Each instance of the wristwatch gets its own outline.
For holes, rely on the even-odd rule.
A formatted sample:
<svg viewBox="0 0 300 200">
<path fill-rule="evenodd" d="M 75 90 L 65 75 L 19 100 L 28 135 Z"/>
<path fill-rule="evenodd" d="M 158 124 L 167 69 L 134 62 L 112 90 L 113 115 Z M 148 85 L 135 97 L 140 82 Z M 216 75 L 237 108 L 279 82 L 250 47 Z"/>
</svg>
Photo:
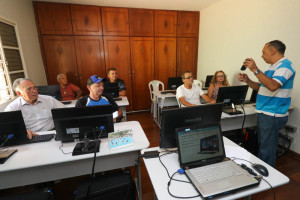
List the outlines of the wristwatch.
<svg viewBox="0 0 300 200">
<path fill-rule="evenodd" d="M 254 75 L 257 75 L 261 73 L 261 70 L 257 69 L 254 73 Z"/>
</svg>

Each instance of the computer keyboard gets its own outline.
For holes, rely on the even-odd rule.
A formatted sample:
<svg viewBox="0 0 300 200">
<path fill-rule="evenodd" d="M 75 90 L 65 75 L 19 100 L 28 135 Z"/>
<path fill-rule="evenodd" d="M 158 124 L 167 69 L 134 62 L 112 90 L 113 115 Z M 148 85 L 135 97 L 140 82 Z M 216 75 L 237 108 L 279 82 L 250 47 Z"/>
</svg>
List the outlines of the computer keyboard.
<svg viewBox="0 0 300 200">
<path fill-rule="evenodd" d="M 53 138 L 55 134 L 44 134 L 42 135 L 34 135 L 33 134 L 32 139 L 29 140 L 29 143 L 33 143 L 44 142 L 49 141 Z"/>
<path fill-rule="evenodd" d="M 123 99 L 120 97 L 114 97 L 113 100 L 116 101 L 121 101 Z"/>
<path fill-rule="evenodd" d="M 224 162 L 226 163 L 219 163 L 209 166 L 195 168 L 190 170 L 190 171 L 194 176 L 200 184 L 203 183 L 214 181 L 229 177 L 234 176 L 238 176 L 243 174 L 243 172 L 235 167 L 229 162 Z"/>
<path fill-rule="evenodd" d="M 73 102 L 71 101 L 64 101 L 60 102 L 63 103 L 65 105 L 71 104 Z"/>
</svg>

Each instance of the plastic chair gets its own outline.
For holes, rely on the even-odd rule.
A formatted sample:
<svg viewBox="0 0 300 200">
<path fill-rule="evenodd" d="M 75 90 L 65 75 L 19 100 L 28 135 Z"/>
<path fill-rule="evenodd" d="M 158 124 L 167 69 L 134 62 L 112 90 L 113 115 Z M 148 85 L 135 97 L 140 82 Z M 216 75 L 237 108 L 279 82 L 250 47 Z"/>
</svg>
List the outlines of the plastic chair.
<svg viewBox="0 0 300 200">
<path fill-rule="evenodd" d="M 198 85 L 201 89 L 202 87 L 202 82 L 200 80 L 196 80 L 196 78 L 193 82 L 193 84 Z"/>
<path fill-rule="evenodd" d="M 152 101 L 151 108 L 151 113 L 153 113 L 153 116 L 156 117 L 156 112 L 155 110 L 157 109 L 154 109 L 154 105 L 156 102 L 156 100 L 154 96 L 153 92 L 159 91 L 163 91 L 164 89 L 164 85 L 161 81 L 157 80 L 152 80 L 154 81 L 150 81 L 148 85 L 149 86 L 151 101 Z M 162 90 L 158 89 L 160 88 L 161 85 Z"/>
</svg>

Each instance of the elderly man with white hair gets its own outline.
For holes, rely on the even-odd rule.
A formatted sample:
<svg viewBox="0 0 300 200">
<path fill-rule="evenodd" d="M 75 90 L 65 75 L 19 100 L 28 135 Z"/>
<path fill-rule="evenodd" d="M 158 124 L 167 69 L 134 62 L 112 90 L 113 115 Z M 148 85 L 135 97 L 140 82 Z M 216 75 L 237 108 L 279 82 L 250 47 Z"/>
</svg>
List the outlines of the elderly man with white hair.
<svg viewBox="0 0 300 200">
<path fill-rule="evenodd" d="M 51 109 L 56 108 L 61 108 L 66 107 L 62 103 L 58 101 L 54 98 L 50 96 L 44 95 L 38 95 L 38 89 L 30 79 L 26 78 L 20 78 L 15 80 L 13 84 L 13 88 L 16 93 L 19 97 L 12 102 L 6 107 L 4 111 L 12 111 L 21 110 L 24 121 L 26 126 L 28 137 L 30 140 L 32 137 L 32 135 L 38 135 L 34 132 L 44 131 L 48 131 L 54 129 L 54 123 L 52 118 Z"/>
</svg>

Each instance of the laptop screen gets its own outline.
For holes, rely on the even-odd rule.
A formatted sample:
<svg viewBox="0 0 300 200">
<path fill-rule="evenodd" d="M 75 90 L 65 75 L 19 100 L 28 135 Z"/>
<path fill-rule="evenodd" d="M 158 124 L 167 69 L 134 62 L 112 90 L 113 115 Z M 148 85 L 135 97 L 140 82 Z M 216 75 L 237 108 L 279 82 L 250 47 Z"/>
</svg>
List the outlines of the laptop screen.
<svg viewBox="0 0 300 200">
<path fill-rule="evenodd" d="M 182 166 L 189 166 L 194 164 L 197 165 L 206 165 L 206 163 L 216 162 L 221 160 L 225 158 L 225 154 L 220 125 L 212 125 L 208 126 L 200 126 L 188 127 L 176 129 L 176 133 L 177 139 L 180 162 Z"/>
</svg>

